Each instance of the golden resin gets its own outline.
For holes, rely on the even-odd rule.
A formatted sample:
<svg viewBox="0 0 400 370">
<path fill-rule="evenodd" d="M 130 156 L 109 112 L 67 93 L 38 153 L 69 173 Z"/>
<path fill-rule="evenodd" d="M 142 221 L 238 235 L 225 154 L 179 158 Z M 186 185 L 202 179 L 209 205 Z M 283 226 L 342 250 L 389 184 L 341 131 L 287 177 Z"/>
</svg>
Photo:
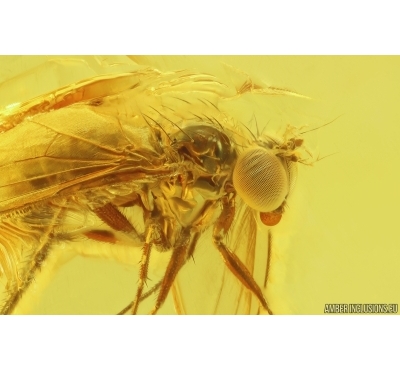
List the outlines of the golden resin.
<svg viewBox="0 0 400 370">
<path fill-rule="evenodd" d="M 211 202 L 191 258 L 185 260 L 174 279 L 158 314 L 191 313 L 264 313 L 257 288 L 248 289 L 249 280 L 241 269 L 228 268 L 215 244 L 214 228 L 224 208 L 223 193 L 231 191 L 223 177 L 232 165 L 226 147 L 232 147 L 239 155 L 259 143 L 270 148 L 271 137 L 280 159 L 298 170 L 294 189 L 290 178 L 289 195 L 286 204 L 271 212 L 255 211 L 243 204 L 239 191 L 235 198 L 235 213 L 226 211 L 224 220 L 234 219 L 222 241 L 245 265 L 273 314 L 324 314 L 326 304 L 397 304 L 400 285 L 400 239 L 398 230 L 398 177 L 396 169 L 399 159 L 397 140 L 400 135 L 398 100 L 400 85 L 399 57 L 323 56 L 205 56 L 4 57 L 0 58 L 0 103 L 3 123 L 0 139 L 2 165 L 1 190 L 2 218 L 0 251 L 4 273 L 0 279 L 0 303 L 5 306 L 15 288 L 26 285 L 28 264 L 40 263 L 40 271 L 30 281 L 12 313 L 79 314 L 114 314 L 131 305 L 140 287 L 140 263 L 145 266 L 143 234 L 151 203 L 145 204 L 141 201 L 156 188 L 164 196 L 157 206 L 163 212 L 154 225 L 146 280 L 137 313 L 151 313 L 160 294 L 160 285 L 175 249 L 169 245 L 179 233 L 183 249 L 185 236 L 178 231 L 196 221 L 205 197 Z M 93 117 L 100 122 L 109 121 L 107 128 L 89 134 L 73 121 L 66 119 L 56 135 L 51 118 L 33 122 L 34 116 L 58 115 L 63 109 L 82 111 L 89 130 Z M 195 122 L 211 134 L 199 146 L 191 145 L 184 133 Z M 156 175 L 166 162 L 157 154 L 157 162 L 145 162 L 154 152 L 170 159 L 168 170 L 177 175 L 171 184 Z M 131 168 L 142 160 L 134 178 L 127 179 L 124 173 L 112 171 L 125 165 Z M 156 186 L 133 196 L 128 182 L 143 190 L 150 178 Z M 90 202 L 100 200 L 99 188 L 104 199 L 112 198 L 115 205 L 101 203 L 93 212 Z M 188 172 L 202 174 L 196 183 L 177 174 L 183 169 Z M 136 110 L 137 118 L 131 132 L 123 120 Z M 187 84 L 181 84 L 185 73 L 202 77 L 196 83 L 188 77 Z M 219 169 L 220 175 L 215 181 L 206 174 Z M 17 135 L 15 130 L 23 121 L 27 127 Z M 138 90 L 146 81 L 151 83 L 145 93 Z M 74 171 L 87 180 L 74 182 Z M 225 164 L 214 161 L 225 153 Z M 202 159 L 182 168 L 191 158 Z M 157 95 L 151 88 L 152 83 L 162 92 Z M 235 263 L 234 258 L 225 251 L 225 257 Z M 39 199 L 52 199 L 45 206 Z M 101 98 L 111 104 L 99 105 Z M 308 147 L 315 156 L 309 160 Z M 313 131 L 336 118 L 335 122 Z M 200 129 L 191 133 L 199 138 Z M 44 156 L 52 151 L 57 157 Z M 223 222 L 218 231 L 225 233 Z M 140 153 L 131 141 L 143 149 Z"/>
</svg>

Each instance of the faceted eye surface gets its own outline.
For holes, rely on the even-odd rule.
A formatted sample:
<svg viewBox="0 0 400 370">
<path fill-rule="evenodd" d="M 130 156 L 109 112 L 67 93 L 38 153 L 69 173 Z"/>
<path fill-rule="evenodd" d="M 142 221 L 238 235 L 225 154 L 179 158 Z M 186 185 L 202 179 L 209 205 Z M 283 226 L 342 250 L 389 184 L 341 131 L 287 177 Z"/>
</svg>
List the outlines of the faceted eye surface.
<svg viewBox="0 0 400 370">
<path fill-rule="evenodd" d="M 274 210 L 281 206 L 287 195 L 289 188 L 287 172 L 280 158 L 272 154 L 266 149 L 259 147 L 249 149 L 240 154 L 233 172 L 233 180 L 234 186 L 237 192 L 250 207 L 261 212 L 269 212 Z"/>
</svg>

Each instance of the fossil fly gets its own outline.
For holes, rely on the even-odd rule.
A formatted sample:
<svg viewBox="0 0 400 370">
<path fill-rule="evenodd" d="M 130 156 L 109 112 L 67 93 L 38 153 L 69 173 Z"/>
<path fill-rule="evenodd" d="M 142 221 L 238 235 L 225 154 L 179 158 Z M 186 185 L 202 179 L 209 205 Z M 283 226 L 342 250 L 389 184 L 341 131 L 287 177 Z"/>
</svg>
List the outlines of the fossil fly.
<svg viewBox="0 0 400 370">
<path fill-rule="evenodd" d="M 181 287 L 187 283 L 181 273 L 185 265 L 196 260 L 200 243 L 220 255 L 221 282 L 228 275 L 241 286 L 234 308 L 226 313 L 250 312 L 251 299 L 257 300 L 257 312 L 273 312 L 267 301 L 262 283 L 254 277 L 254 260 L 258 223 L 271 227 L 280 222 L 295 182 L 297 163 L 306 161 L 306 151 L 297 130 L 289 125 L 280 138 L 264 133 L 253 134 L 223 105 L 251 95 L 296 95 L 290 91 L 256 84 L 249 78 L 239 85 L 229 86 L 210 75 L 180 71 L 166 73 L 144 67 L 132 72 L 91 78 L 4 110 L 0 118 L 0 272 L 7 282 L 1 311 L 4 315 L 13 313 L 51 255 L 63 245 L 79 245 L 78 252 L 85 255 L 86 241 L 113 250 L 121 247 L 135 251 L 139 266 L 137 282 L 133 282 L 132 297 L 121 313 L 143 313 L 142 306 L 152 296 L 151 313 L 156 314 L 171 294 L 178 313 L 192 312 L 184 304 Z M 158 256 L 167 256 L 159 280 L 150 279 L 153 260 Z M 237 309 L 241 303 L 245 308 Z"/>
</svg>

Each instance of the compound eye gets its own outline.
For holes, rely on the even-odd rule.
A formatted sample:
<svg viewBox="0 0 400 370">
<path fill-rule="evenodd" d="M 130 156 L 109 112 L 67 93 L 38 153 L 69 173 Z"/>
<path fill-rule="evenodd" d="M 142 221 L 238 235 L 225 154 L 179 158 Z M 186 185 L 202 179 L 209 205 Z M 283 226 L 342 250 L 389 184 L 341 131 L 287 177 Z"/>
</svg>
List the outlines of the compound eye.
<svg viewBox="0 0 400 370">
<path fill-rule="evenodd" d="M 272 212 L 282 205 L 288 193 L 289 189 L 288 176 L 282 160 L 277 156 L 272 154 L 266 149 L 259 147 L 248 149 L 240 154 L 233 172 L 233 183 L 236 190 L 248 206 L 260 212 L 265 213 Z"/>
</svg>

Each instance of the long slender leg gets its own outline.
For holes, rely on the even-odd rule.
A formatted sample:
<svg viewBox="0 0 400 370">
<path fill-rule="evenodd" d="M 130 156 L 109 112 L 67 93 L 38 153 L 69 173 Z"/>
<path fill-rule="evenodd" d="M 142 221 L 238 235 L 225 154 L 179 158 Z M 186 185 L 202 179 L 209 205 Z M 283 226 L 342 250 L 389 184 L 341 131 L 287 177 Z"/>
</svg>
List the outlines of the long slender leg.
<svg viewBox="0 0 400 370">
<path fill-rule="evenodd" d="M 147 218 L 149 221 L 146 226 L 145 237 L 142 256 L 140 261 L 139 280 L 135 298 L 131 304 L 121 311 L 121 313 L 125 313 L 127 309 L 131 309 L 132 314 L 136 314 L 140 303 L 142 301 L 143 289 L 148 277 L 148 269 L 150 258 L 152 244 L 156 243 L 159 244 L 165 242 L 165 239 L 160 224 L 156 221 L 157 219 L 156 215 L 148 213 Z M 131 233 L 136 236 L 138 236 L 137 232 L 129 220 L 112 204 L 109 203 L 94 210 L 97 216 L 113 229 L 118 231 L 122 231 L 127 233 Z M 155 240 L 156 231 L 158 232 L 159 240 Z M 100 235 L 105 240 L 106 236 Z M 85 234 L 89 237 L 94 237 L 91 235 Z M 95 237 L 100 237 L 96 233 Z"/>
<path fill-rule="evenodd" d="M 200 237 L 203 225 L 207 223 L 210 217 L 212 217 L 212 210 L 215 205 L 215 201 L 206 201 L 197 219 L 193 221 L 192 226 L 181 230 L 179 237 L 177 239 L 173 248 L 173 253 L 166 270 L 155 306 L 151 312 L 151 314 L 155 314 L 163 304 L 172 286 L 179 271 L 189 258 L 192 258 L 198 241 Z M 174 302 L 176 308 L 178 313 L 183 313 L 184 309 L 182 309 L 178 302 Z M 177 291 L 173 289 L 172 292 L 174 301 L 178 301 L 179 299 Z"/>
<path fill-rule="evenodd" d="M 187 252 L 186 260 L 187 260 L 192 257 L 195 248 L 198 240 L 200 236 L 200 232 L 196 232 L 193 237 L 191 241 L 188 249 Z M 161 286 L 163 282 L 163 279 L 160 281 L 144 294 L 142 294 L 139 300 L 139 302 L 141 302 L 160 289 Z M 132 311 L 133 306 L 135 302 L 136 301 L 132 301 L 123 309 L 118 313 L 118 315 L 122 315 L 129 311 Z M 181 310 L 177 310 L 178 312 L 179 313 L 183 313 L 184 309 L 183 309 L 179 312 Z M 175 295 L 177 291 L 173 290 L 173 294 Z M 173 284 L 171 288 L 174 288 Z M 177 306 L 177 304 L 174 305 Z"/>
<path fill-rule="evenodd" d="M 160 280 L 160 281 L 145 293 L 141 295 L 140 302 L 141 302 L 153 294 L 157 291 L 158 291 L 161 286 L 162 280 Z M 131 311 L 134 303 L 134 301 L 131 301 L 126 307 L 120 311 L 117 315 L 123 315 L 129 311 Z"/>
<path fill-rule="evenodd" d="M 164 302 L 171 288 L 180 269 L 189 258 L 192 258 L 198 241 L 200 237 L 203 224 L 212 216 L 212 210 L 215 204 L 215 201 L 207 201 L 199 215 L 198 219 L 194 221 L 191 228 L 182 229 L 176 241 L 174 246 L 168 246 L 167 250 L 173 248 L 173 252 L 168 265 L 163 279 L 151 289 L 142 296 L 137 295 L 134 301 L 127 305 L 119 314 L 123 314 L 130 310 L 136 312 L 133 307 L 159 289 L 159 293 L 156 304 L 152 311 L 153 315 L 157 312 Z M 162 230 L 159 223 L 153 221 L 153 227 L 157 229 L 158 228 L 159 239 L 152 241 L 160 246 L 167 245 L 168 243 Z M 152 214 L 154 215 L 145 217 L 145 219 L 157 219 L 156 214 Z M 141 275 L 140 281 L 145 281 L 144 275 Z M 175 297 L 176 292 L 173 290 L 172 292 Z"/>
<path fill-rule="evenodd" d="M 166 270 L 155 305 L 150 314 L 156 314 L 159 309 L 164 302 L 175 279 L 177 274 L 186 261 L 188 248 L 190 241 L 190 228 L 183 228 L 175 244 L 172 255 Z"/>
<path fill-rule="evenodd" d="M 234 253 L 229 250 L 222 240 L 231 225 L 234 218 L 234 214 L 235 210 L 234 205 L 234 196 L 229 200 L 227 195 L 222 201 L 223 207 L 222 211 L 216 222 L 213 232 L 213 242 L 221 254 L 225 263 L 230 270 L 239 280 L 243 285 L 253 292 L 265 309 L 271 314 L 272 313 L 264 297 L 260 288 L 247 268 Z"/>
<path fill-rule="evenodd" d="M 41 239 L 41 243 L 32 259 L 31 265 L 26 271 L 23 277 L 23 281 L 21 286 L 17 288 L 15 292 L 11 296 L 3 307 L 0 313 L 5 315 L 12 314 L 14 310 L 20 301 L 23 295 L 28 289 L 33 281 L 36 275 L 40 270 L 43 263 L 49 255 L 51 251 L 52 244 L 53 232 L 54 227 L 61 216 L 62 216 L 63 210 L 60 206 L 60 208 L 56 208 L 52 218 L 44 230 L 43 235 Z"/>
<path fill-rule="evenodd" d="M 268 253 L 267 258 L 265 275 L 264 282 L 264 291 L 267 287 L 268 279 L 270 268 L 271 259 L 272 243 L 272 235 L 270 230 L 268 230 Z"/>
<path fill-rule="evenodd" d="M 180 289 L 179 284 L 177 280 L 175 280 L 172 285 L 171 287 L 171 291 L 173 299 L 175 310 L 179 315 L 185 314 L 186 310 L 185 309 L 182 301 Z"/>
<path fill-rule="evenodd" d="M 164 247 L 168 244 L 158 219 L 157 214 L 153 213 L 145 216 L 145 219 L 151 220 L 146 227 L 144 244 L 142 256 L 140 264 L 139 280 L 135 298 L 131 303 L 122 310 L 119 314 L 123 314 L 131 309 L 132 314 L 136 314 L 140 303 L 143 299 L 158 289 L 159 291 L 156 307 L 152 310 L 156 312 L 165 300 L 177 273 L 186 260 L 186 254 L 187 244 L 182 242 L 182 235 L 187 235 L 188 242 L 190 238 L 188 232 L 189 231 L 181 232 L 181 236 L 178 240 L 178 247 L 174 251 L 162 282 L 156 285 L 156 289 L 151 289 L 144 298 L 143 291 L 148 275 L 148 269 L 150 258 L 152 243 Z M 98 217 L 111 227 L 112 229 L 138 235 L 132 224 L 126 218 L 113 204 L 109 203 L 104 206 L 94 210 Z M 85 235 L 90 238 L 107 242 L 113 240 L 112 236 L 95 231 Z M 193 242 L 190 247 L 192 253 L 194 249 Z M 197 241 L 199 234 L 193 239 Z M 183 255 L 183 261 L 181 261 Z"/>
<path fill-rule="evenodd" d="M 265 274 L 264 278 L 264 282 L 263 287 L 266 292 L 268 280 L 270 268 L 271 261 L 272 245 L 272 235 L 271 230 L 268 230 L 268 245 L 267 256 Z M 260 310 L 258 310 L 258 315 L 260 312 Z"/>
<path fill-rule="evenodd" d="M 148 269 L 150 258 L 152 239 L 154 225 L 151 224 L 147 226 L 145 241 L 143 249 L 142 257 L 140 263 L 139 280 L 135 298 L 132 305 L 132 314 L 136 314 L 137 312 L 143 291 L 144 285 L 147 279 L 148 275 Z"/>
<path fill-rule="evenodd" d="M 150 258 L 152 244 L 155 242 L 154 238 L 155 230 L 158 230 L 161 240 L 163 235 L 159 224 L 154 219 L 148 223 L 146 227 L 143 251 L 140 263 L 139 280 L 135 298 L 129 305 L 120 312 L 120 315 L 131 309 L 132 314 L 136 314 L 138 309 L 139 304 L 142 300 L 143 289 L 148 276 L 148 269 Z M 115 230 L 124 232 L 139 237 L 137 232 L 130 221 L 119 211 L 117 207 L 110 203 L 107 204 L 94 210 L 94 213 L 110 227 Z M 89 238 L 106 242 L 111 242 L 114 240 L 112 235 L 105 234 L 104 232 L 100 233 L 96 230 L 85 234 Z M 161 244 L 159 240 L 157 244 Z"/>
</svg>

